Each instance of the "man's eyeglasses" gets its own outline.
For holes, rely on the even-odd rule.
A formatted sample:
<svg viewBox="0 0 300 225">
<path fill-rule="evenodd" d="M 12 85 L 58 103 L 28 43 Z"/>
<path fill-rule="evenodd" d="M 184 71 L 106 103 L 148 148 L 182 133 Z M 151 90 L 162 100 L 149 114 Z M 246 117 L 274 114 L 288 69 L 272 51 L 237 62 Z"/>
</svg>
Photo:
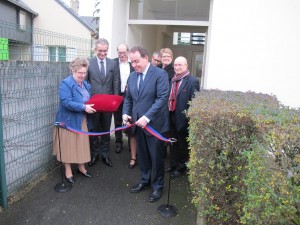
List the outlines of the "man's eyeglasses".
<svg viewBox="0 0 300 225">
<path fill-rule="evenodd" d="M 129 52 L 118 52 L 119 55 L 123 55 L 122 54 L 124 55 L 128 53 Z"/>
</svg>

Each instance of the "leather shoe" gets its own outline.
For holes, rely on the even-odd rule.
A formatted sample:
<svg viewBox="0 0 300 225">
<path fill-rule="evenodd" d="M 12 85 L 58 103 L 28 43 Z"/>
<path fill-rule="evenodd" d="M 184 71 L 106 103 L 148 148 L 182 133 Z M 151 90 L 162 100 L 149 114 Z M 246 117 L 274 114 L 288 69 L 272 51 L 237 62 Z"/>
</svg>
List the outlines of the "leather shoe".
<svg viewBox="0 0 300 225">
<path fill-rule="evenodd" d="M 108 166 L 111 167 L 112 167 L 112 162 L 111 161 L 108 157 L 106 158 L 102 158 L 103 163 Z"/>
<path fill-rule="evenodd" d="M 73 176 L 69 177 L 66 177 L 67 182 L 74 184 L 75 182 L 75 180 Z"/>
<path fill-rule="evenodd" d="M 115 153 L 116 152 L 117 153 L 121 153 L 121 152 L 123 149 L 123 144 L 121 143 L 116 143 Z"/>
<path fill-rule="evenodd" d="M 159 190 L 154 190 L 151 194 L 149 200 L 150 202 L 154 202 L 159 200 L 161 198 L 162 190 L 163 189 L 157 189 Z"/>
<path fill-rule="evenodd" d="M 92 156 L 91 160 L 88 164 L 89 167 L 90 165 L 90 167 L 96 164 L 97 159 L 98 161 L 99 156 Z"/>
<path fill-rule="evenodd" d="M 150 184 L 146 184 L 140 183 L 138 184 L 137 184 L 131 187 L 130 189 L 130 193 L 138 193 L 145 189 L 150 188 L 151 185 Z"/>
<path fill-rule="evenodd" d="M 85 173 L 81 172 L 78 168 L 77 173 L 78 174 L 80 174 L 88 178 L 92 178 L 93 176 L 88 172 Z"/>
</svg>

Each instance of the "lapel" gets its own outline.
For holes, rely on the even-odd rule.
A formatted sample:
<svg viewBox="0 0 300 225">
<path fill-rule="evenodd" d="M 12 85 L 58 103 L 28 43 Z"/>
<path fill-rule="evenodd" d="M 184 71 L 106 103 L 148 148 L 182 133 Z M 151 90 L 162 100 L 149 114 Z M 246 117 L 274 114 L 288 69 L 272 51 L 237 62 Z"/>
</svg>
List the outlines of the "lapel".
<svg viewBox="0 0 300 225">
<path fill-rule="evenodd" d="M 135 92 L 136 96 L 139 96 L 139 91 L 137 87 L 138 83 L 138 73 L 136 72 L 134 72 L 133 80 L 134 94 Z"/>
<path fill-rule="evenodd" d="M 181 91 L 185 88 L 188 82 L 188 77 L 190 76 L 188 76 L 184 78 L 183 79 L 180 86 L 178 90 L 177 97 Z"/>
<path fill-rule="evenodd" d="M 112 69 L 110 69 L 111 65 L 111 62 L 110 64 L 107 57 L 106 59 L 106 64 L 105 77 L 104 76 L 103 81 L 109 80 L 110 73 L 108 72 Z"/>
<path fill-rule="evenodd" d="M 146 72 L 146 77 L 144 74 L 144 79 L 142 87 L 138 90 L 138 96 L 141 96 L 144 90 L 147 85 L 144 84 L 149 84 L 150 79 L 152 72 L 153 74 L 153 68 L 152 70 L 151 65 L 148 69 L 147 74 Z M 139 75 L 135 76 L 138 77 L 138 76 Z"/>
<path fill-rule="evenodd" d="M 97 71 L 97 75 L 96 78 L 101 81 L 101 83 L 104 81 L 105 77 L 101 76 L 100 69 L 97 58 L 96 56 L 93 64 L 94 70 L 95 71 Z"/>
<path fill-rule="evenodd" d="M 80 88 L 75 80 L 71 74 L 72 78 L 71 81 L 71 85 L 75 87 L 76 91 L 78 91 L 81 96 L 82 94 Z"/>
</svg>

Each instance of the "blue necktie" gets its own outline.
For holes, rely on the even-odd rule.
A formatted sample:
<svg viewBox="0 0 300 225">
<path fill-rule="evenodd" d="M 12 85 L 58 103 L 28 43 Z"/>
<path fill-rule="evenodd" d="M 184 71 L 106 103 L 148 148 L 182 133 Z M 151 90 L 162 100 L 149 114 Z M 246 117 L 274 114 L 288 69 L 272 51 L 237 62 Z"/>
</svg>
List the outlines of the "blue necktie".
<svg viewBox="0 0 300 225">
<path fill-rule="evenodd" d="M 143 73 L 140 73 L 139 76 L 139 84 L 138 86 L 139 94 L 141 89 L 142 89 L 144 81 L 143 78 Z"/>
<path fill-rule="evenodd" d="M 100 69 L 100 75 L 104 77 L 105 77 L 105 75 L 104 62 L 102 61 L 100 61 L 101 66 Z"/>
</svg>

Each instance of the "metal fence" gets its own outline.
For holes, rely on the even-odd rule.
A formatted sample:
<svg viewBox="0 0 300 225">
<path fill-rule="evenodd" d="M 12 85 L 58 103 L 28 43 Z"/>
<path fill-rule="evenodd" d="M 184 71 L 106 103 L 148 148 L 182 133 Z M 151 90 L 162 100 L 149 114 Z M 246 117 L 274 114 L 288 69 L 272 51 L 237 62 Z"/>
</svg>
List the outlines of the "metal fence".
<svg viewBox="0 0 300 225">
<path fill-rule="evenodd" d="M 0 65 L 2 113 L 3 145 L 5 168 L 6 190 L 2 190 L 10 195 L 27 183 L 33 178 L 49 168 L 54 161 L 52 154 L 52 134 L 54 117 L 58 103 L 57 90 L 60 82 L 69 72 L 67 63 L 35 62 L 7 62 L 1 61 Z"/>
<path fill-rule="evenodd" d="M 15 41 L 13 33 L 16 26 L 0 23 L 0 130 L 0 203 L 5 209 L 8 205 L 8 197 L 32 181 L 35 177 L 48 170 L 56 161 L 52 155 L 52 138 L 53 124 L 58 102 L 58 87 L 61 80 L 69 74 L 68 61 L 79 56 L 82 57 L 87 57 L 91 56 L 91 40 L 85 40 L 78 38 L 41 30 L 31 30 L 32 42 Z"/>
</svg>

